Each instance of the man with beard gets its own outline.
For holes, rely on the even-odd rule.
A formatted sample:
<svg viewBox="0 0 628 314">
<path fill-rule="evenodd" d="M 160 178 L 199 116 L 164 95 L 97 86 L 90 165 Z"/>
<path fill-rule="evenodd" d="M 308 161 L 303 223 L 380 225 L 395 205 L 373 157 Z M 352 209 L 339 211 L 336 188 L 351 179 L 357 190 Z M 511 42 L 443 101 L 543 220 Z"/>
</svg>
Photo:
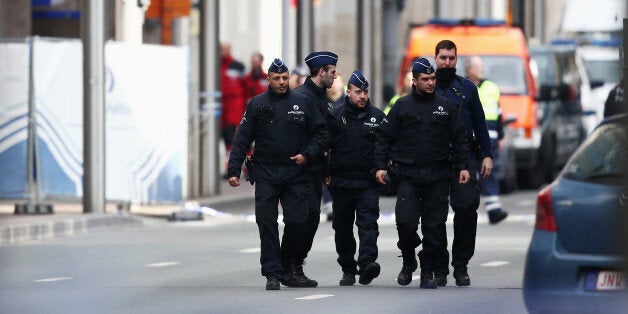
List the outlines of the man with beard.
<svg viewBox="0 0 628 314">
<path fill-rule="evenodd" d="M 328 123 L 333 117 L 332 115 L 333 103 L 328 97 L 326 92 L 332 85 L 336 77 L 336 64 L 339 57 L 335 54 L 328 51 L 312 52 L 305 58 L 305 62 L 310 70 L 310 75 L 303 84 L 297 87 L 294 91 L 302 94 L 308 97 L 311 101 L 315 103 L 322 116 Z M 303 265 L 308 254 L 312 246 L 317 229 L 320 222 L 321 202 L 323 191 L 323 183 L 324 177 L 329 177 L 328 160 L 328 147 L 326 146 L 319 156 L 314 156 L 310 166 L 312 174 L 313 188 L 309 197 L 309 220 L 306 230 L 304 245 L 299 257 L 300 266 L 298 265 L 300 273 L 303 277 L 307 278 L 303 272 Z M 317 286 L 317 282 L 308 278 L 313 286 Z M 328 137 L 327 143 L 328 145 L 330 139 Z"/>
<path fill-rule="evenodd" d="M 478 182 L 479 174 L 485 179 L 490 175 L 493 165 L 491 145 L 482 105 L 479 99 L 477 86 L 470 80 L 456 74 L 457 54 L 457 48 L 454 42 L 450 40 L 442 40 L 435 46 L 436 80 L 436 93 L 445 97 L 458 108 L 466 127 L 469 148 L 468 155 L 475 161 L 470 163 L 470 181 L 466 184 L 461 184 L 456 180 L 452 180 L 450 190 L 450 201 L 454 214 L 454 237 L 452 247 L 452 265 L 454 269 L 453 275 L 457 286 L 470 286 L 470 280 L 467 267 L 469 261 L 474 254 L 477 228 L 477 212 L 480 202 L 480 190 Z M 441 246 L 438 266 L 434 269 L 435 280 L 439 286 L 445 286 L 447 282 L 449 255 L 446 242 Z M 446 228 L 444 222 L 440 227 L 441 233 L 446 237 Z"/>
<path fill-rule="evenodd" d="M 338 255 L 337 261 L 344 273 L 339 286 L 350 286 L 356 283 L 355 276 L 359 273 L 359 283 L 365 286 L 380 274 L 380 266 L 376 261 L 378 254 L 377 239 L 379 234 L 377 221 L 379 217 L 378 186 L 373 176 L 375 140 L 375 131 L 385 116 L 383 112 L 370 103 L 368 92 L 369 84 L 361 71 L 357 70 L 352 73 L 346 86 L 346 93 L 343 104 L 338 105 L 333 111 L 334 119 L 330 124 L 332 139 L 330 146 L 330 165 L 331 179 L 326 179 L 333 201 L 333 210 L 332 225 L 335 232 L 336 251 Z M 356 242 L 353 232 L 353 223 L 357 226 L 359 239 L 359 248 L 357 262 L 355 258 Z"/>
<path fill-rule="evenodd" d="M 268 70 L 269 90 L 253 98 L 248 105 L 237 131 L 229 161 L 228 174 L 230 187 L 240 186 L 241 165 L 252 142 L 256 143 L 253 155 L 253 163 L 249 170 L 249 179 L 255 183 L 255 216 L 259 231 L 261 244 L 261 274 L 267 278 L 266 290 L 280 290 L 280 282 L 292 287 L 313 287 L 307 278 L 300 276 L 296 262 L 302 249 L 308 217 L 308 195 L 311 188 L 310 163 L 327 145 L 328 132 L 327 125 L 312 102 L 304 96 L 290 91 L 288 85 L 289 76 L 288 69 L 281 60 L 275 59 Z M 278 202 L 281 202 L 285 224 L 283 237 L 280 244 L 278 226 Z"/>
</svg>

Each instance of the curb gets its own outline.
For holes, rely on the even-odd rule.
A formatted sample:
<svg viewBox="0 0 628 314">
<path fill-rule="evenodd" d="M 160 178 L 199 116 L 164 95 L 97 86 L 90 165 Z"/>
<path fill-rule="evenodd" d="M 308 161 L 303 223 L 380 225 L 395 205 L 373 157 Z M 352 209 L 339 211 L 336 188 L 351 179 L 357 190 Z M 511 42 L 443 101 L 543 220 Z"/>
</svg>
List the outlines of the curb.
<svg viewBox="0 0 628 314">
<path fill-rule="evenodd" d="M 95 231 L 104 230 L 119 229 L 129 227 L 139 227 L 144 224 L 139 218 L 109 214 L 84 214 L 80 216 L 48 220 L 39 222 L 24 223 L 0 227 L 0 245 L 23 243 L 87 233 Z"/>
<path fill-rule="evenodd" d="M 17 244 L 32 242 L 105 230 L 112 230 L 133 227 L 144 227 L 147 218 L 164 219 L 164 222 L 183 206 L 179 204 L 139 206 L 131 206 L 130 212 L 107 213 L 103 214 L 99 213 L 81 213 L 80 205 L 73 204 L 71 209 L 66 209 L 63 214 L 41 215 L 30 216 L 34 220 L 27 221 L 10 219 L 0 224 L 0 245 Z M 235 195 L 225 195 L 216 197 L 192 200 L 200 206 L 208 206 L 230 207 L 240 202 L 253 200 L 254 196 L 250 194 L 237 194 Z M 215 213 L 206 214 L 205 217 L 219 218 L 229 216 L 229 214 L 213 210 Z"/>
</svg>

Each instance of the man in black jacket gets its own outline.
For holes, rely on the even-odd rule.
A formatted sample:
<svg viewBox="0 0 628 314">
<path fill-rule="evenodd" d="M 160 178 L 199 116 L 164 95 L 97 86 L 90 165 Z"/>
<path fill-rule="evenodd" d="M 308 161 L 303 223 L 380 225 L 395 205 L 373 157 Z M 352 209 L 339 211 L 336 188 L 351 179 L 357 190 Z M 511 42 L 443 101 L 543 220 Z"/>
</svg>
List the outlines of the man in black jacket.
<svg viewBox="0 0 628 314">
<path fill-rule="evenodd" d="M 379 216 L 378 195 L 378 186 L 373 177 L 375 138 L 375 131 L 385 116 L 383 112 L 370 103 L 368 93 L 368 82 L 360 71 L 356 70 L 350 76 L 343 103 L 332 110 L 335 118 L 330 124 L 332 139 L 330 147 L 330 166 L 331 178 L 327 182 L 333 201 L 333 219 L 332 225 L 335 232 L 336 251 L 339 255 L 337 260 L 343 271 L 343 276 L 339 284 L 343 286 L 355 285 L 355 275 L 359 273 L 359 284 L 367 285 L 380 274 L 380 266 L 376 261 L 378 254 L 377 239 L 379 234 L 377 220 Z M 354 221 L 358 229 L 359 243 L 359 251 L 357 263 L 354 256 L 356 252 L 356 241 L 353 234 Z"/>
<path fill-rule="evenodd" d="M 413 92 L 398 99 L 377 132 L 376 152 L 377 179 L 380 184 L 386 184 L 385 178 L 389 171 L 398 187 L 395 216 L 399 239 L 397 246 L 402 251 L 403 265 L 397 280 L 400 285 L 408 285 L 412 279 L 412 274 L 417 267 L 415 249 L 423 242 L 423 248 L 419 253 L 421 271 L 420 288 L 436 289 L 433 275 L 437 262 L 438 249 L 447 241 L 438 227 L 446 222 L 448 209 L 449 179 L 455 176 L 461 184 L 469 181 L 469 160 L 465 126 L 458 109 L 445 98 L 434 93 L 436 80 L 434 70 L 427 59 L 421 58 L 413 62 Z M 417 232 L 420 219 L 422 224 L 423 240 L 422 242 Z M 456 175 L 452 174 L 452 168 L 456 171 Z"/>
<path fill-rule="evenodd" d="M 310 76 L 306 78 L 305 82 L 294 90 L 308 97 L 314 103 L 325 120 L 329 122 L 332 117 L 333 102 L 328 97 L 326 92 L 332 85 L 336 77 L 336 64 L 339 57 L 335 54 L 328 51 L 312 52 L 305 58 L 305 62 L 310 70 Z M 322 190 L 324 177 L 329 176 L 329 171 L 327 167 L 328 151 L 328 146 L 317 156 L 312 156 L 311 166 L 313 186 L 309 199 L 309 220 L 306 229 L 304 245 L 299 255 L 299 270 L 303 277 L 307 278 L 303 272 L 303 265 L 312 246 L 315 235 L 320 221 Z M 329 144 L 329 137 L 326 144 Z M 317 282 L 310 279 L 313 282 Z"/>
<path fill-rule="evenodd" d="M 297 262 L 305 236 L 305 228 L 308 222 L 308 194 L 311 189 L 310 163 L 315 157 L 320 155 L 327 142 L 328 132 L 327 125 L 313 103 L 303 95 L 290 92 L 288 85 L 288 69 L 281 60 L 275 59 L 268 70 L 269 90 L 253 98 L 248 105 L 236 134 L 228 166 L 229 185 L 235 187 L 240 185 L 241 167 L 251 143 L 256 141 L 253 156 L 254 162 L 249 168 L 250 181 L 255 182 L 255 213 L 261 241 L 261 274 L 267 278 L 266 290 L 280 290 L 279 282 L 292 287 L 316 287 L 313 283 L 299 274 Z M 283 237 L 280 247 L 278 225 L 278 201 L 282 204 L 285 225 Z"/>
<path fill-rule="evenodd" d="M 450 188 L 450 204 L 454 212 L 453 227 L 454 233 L 451 256 L 451 264 L 454 268 L 453 275 L 457 286 L 470 286 L 470 281 L 467 266 L 475 251 L 478 210 L 480 202 L 480 189 L 478 180 L 480 176 L 484 179 L 489 177 L 493 168 L 493 156 L 490 137 L 488 131 L 482 104 L 479 98 L 477 86 L 470 80 L 456 74 L 457 57 L 457 45 L 452 40 L 442 40 L 435 46 L 436 82 L 435 93 L 444 96 L 458 109 L 466 127 L 470 150 L 467 153 L 472 160 L 469 166 L 471 178 L 468 184 L 459 184 L 456 180 L 452 180 Z M 440 248 L 438 255 L 438 265 L 434 271 L 438 286 L 446 286 L 449 272 L 449 253 L 446 244 Z M 444 222 L 440 227 L 440 231 L 446 239 L 446 228 Z"/>
</svg>

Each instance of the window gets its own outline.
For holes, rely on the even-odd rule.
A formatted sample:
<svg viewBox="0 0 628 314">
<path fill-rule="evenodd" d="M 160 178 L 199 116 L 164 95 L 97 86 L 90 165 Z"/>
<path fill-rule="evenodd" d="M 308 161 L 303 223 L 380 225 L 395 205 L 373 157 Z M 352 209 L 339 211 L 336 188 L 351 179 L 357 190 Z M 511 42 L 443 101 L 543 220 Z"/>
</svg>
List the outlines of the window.
<svg viewBox="0 0 628 314">
<path fill-rule="evenodd" d="M 625 182 L 626 176 L 628 172 L 628 143 L 626 129 L 620 125 L 624 120 L 617 123 L 602 126 L 593 132 L 575 153 L 572 158 L 565 167 L 562 174 L 564 177 L 576 180 L 594 182 L 604 184 L 619 185 Z"/>
</svg>

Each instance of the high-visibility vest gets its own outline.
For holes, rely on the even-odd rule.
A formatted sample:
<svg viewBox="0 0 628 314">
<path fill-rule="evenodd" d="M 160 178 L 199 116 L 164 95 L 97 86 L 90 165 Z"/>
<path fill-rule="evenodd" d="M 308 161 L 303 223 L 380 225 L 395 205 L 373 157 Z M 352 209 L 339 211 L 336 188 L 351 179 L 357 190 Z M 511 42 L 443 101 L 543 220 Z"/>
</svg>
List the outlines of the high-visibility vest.
<svg viewBox="0 0 628 314">
<path fill-rule="evenodd" d="M 482 104 L 483 110 L 485 114 L 485 120 L 490 121 L 496 121 L 499 119 L 500 113 L 499 101 L 500 95 L 499 87 L 494 83 L 488 80 L 483 80 L 478 87 L 479 98 Z"/>
<path fill-rule="evenodd" d="M 387 105 L 384 109 L 383 112 L 387 115 L 388 113 L 392 108 L 398 99 L 402 97 L 401 95 L 397 94 L 398 95 L 394 95 L 389 101 Z"/>
</svg>

